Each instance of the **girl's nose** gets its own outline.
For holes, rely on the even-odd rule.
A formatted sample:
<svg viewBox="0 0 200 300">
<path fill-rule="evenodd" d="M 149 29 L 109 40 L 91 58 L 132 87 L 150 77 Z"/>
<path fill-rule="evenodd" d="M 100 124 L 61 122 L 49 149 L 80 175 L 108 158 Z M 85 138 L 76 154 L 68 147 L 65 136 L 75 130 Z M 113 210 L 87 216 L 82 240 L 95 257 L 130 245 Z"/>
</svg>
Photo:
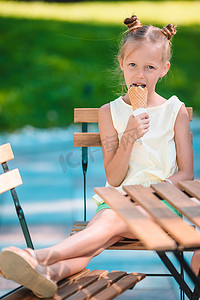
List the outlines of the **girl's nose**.
<svg viewBox="0 0 200 300">
<path fill-rule="evenodd" d="M 136 77 L 142 79 L 140 78 L 144 78 L 144 74 L 143 71 L 138 69 L 136 75 Z"/>
</svg>

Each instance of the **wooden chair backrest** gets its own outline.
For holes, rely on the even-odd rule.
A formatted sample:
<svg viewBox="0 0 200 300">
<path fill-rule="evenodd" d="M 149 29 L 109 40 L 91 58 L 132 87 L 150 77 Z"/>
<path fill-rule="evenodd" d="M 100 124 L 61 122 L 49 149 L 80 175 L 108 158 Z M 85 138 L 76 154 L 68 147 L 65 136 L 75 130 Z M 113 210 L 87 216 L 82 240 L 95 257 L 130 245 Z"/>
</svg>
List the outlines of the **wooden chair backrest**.
<svg viewBox="0 0 200 300">
<path fill-rule="evenodd" d="M 8 143 L 6 144 L 0 145 L 0 163 L 2 167 L 3 174 L 0 174 L 0 194 L 1 194 L 9 190 L 10 190 L 11 194 L 15 207 L 18 218 L 25 238 L 26 243 L 28 248 L 32 248 L 33 250 L 33 244 L 30 235 L 29 231 L 24 214 L 17 195 L 15 188 L 23 183 L 18 169 L 17 168 L 10 171 L 7 163 L 8 161 L 13 159 L 14 155 L 10 144 Z"/>
<path fill-rule="evenodd" d="M 14 157 L 14 156 L 13 152 L 9 143 L 1 145 L 0 146 L 0 163 L 1 163 L 5 173 L 2 174 L 0 174 L 0 194 L 12 189 L 22 184 L 22 180 L 18 169 L 10 170 L 12 171 L 6 170 L 6 172 L 5 172 L 5 168 L 7 168 L 6 162 L 13 159 Z"/>
<path fill-rule="evenodd" d="M 100 136 L 99 132 L 77 132 L 79 133 L 74 133 L 74 146 L 77 147 L 101 147 L 101 143 Z M 98 112 L 99 108 L 75 108 L 74 111 L 74 123 L 80 123 L 84 124 L 93 123 L 98 123 Z M 193 108 L 191 107 L 187 107 L 187 110 L 190 122 L 192 121 L 193 113 Z"/>
</svg>

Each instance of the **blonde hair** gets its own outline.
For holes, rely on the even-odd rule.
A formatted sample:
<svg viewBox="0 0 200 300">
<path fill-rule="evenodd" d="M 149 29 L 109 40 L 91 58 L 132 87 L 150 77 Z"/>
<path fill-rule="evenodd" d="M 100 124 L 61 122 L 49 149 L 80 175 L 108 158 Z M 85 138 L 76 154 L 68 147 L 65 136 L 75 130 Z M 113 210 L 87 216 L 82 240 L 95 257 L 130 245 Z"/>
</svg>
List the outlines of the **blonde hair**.
<svg viewBox="0 0 200 300">
<path fill-rule="evenodd" d="M 132 46 L 132 50 L 133 50 L 139 47 L 148 42 L 159 45 L 162 51 L 162 56 L 163 62 L 166 62 L 170 60 L 171 56 L 171 41 L 172 37 L 176 34 L 176 30 L 174 25 L 170 24 L 165 27 L 161 29 L 157 27 L 150 25 L 142 25 L 142 24 L 139 20 L 135 14 L 131 18 L 127 18 L 124 20 L 124 24 L 127 25 L 128 29 L 125 33 L 125 36 L 122 41 L 118 55 L 120 55 L 122 59 L 124 59 L 127 46 L 131 41 Z"/>
</svg>

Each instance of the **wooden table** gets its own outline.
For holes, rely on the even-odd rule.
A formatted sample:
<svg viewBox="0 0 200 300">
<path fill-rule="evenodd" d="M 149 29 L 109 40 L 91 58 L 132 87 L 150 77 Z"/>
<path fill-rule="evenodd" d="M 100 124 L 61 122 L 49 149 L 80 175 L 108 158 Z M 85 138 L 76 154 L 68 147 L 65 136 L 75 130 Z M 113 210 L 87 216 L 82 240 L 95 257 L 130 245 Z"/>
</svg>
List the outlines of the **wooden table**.
<svg viewBox="0 0 200 300">
<path fill-rule="evenodd" d="M 200 227 L 200 181 L 193 181 L 178 182 L 179 189 L 170 183 L 162 182 L 151 186 L 154 192 L 140 185 L 132 185 L 122 187 L 129 197 L 124 196 L 112 187 L 95 188 L 95 192 L 121 217 L 127 224 L 134 235 L 150 250 L 155 250 L 163 262 L 172 274 L 189 299 L 199 299 L 200 291 L 200 276 L 196 277 L 188 264 L 182 255 L 183 251 L 192 251 L 196 249 L 200 249 L 200 232 L 196 229 Z M 196 286 L 193 292 L 175 267 L 173 263 L 165 253 L 169 251 L 173 253 Z M 165 200 L 184 217 L 178 216 L 171 208 L 164 203 L 161 199 Z M 138 210 L 138 204 L 144 209 L 144 213 Z M 191 227 L 191 224 L 196 225 Z"/>
</svg>

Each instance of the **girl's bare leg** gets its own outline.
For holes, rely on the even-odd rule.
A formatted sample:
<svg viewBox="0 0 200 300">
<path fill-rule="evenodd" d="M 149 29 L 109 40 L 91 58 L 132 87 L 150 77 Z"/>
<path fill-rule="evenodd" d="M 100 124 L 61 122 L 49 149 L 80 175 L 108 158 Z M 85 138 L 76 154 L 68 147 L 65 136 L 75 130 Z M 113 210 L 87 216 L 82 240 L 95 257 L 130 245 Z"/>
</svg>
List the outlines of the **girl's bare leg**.
<svg viewBox="0 0 200 300">
<path fill-rule="evenodd" d="M 78 257 L 60 261 L 46 267 L 46 274 L 48 274 L 53 281 L 57 282 L 64 278 L 79 272 L 85 268 L 93 257 L 100 254 L 100 253 L 111 245 L 115 243 L 121 239 L 121 237 L 119 236 L 113 238 L 109 241 L 100 249 L 94 252 L 89 254 L 86 256 Z"/>
<path fill-rule="evenodd" d="M 193 255 L 192 258 L 191 263 L 191 267 L 193 271 L 196 275 L 197 276 L 199 272 L 200 266 L 200 250 L 196 250 Z"/>
<path fill-rule="evenodd" d="M 60 243 L 48 248 L 37 250 L 35 252 L 37 259 L 39 263 L 47 265 L 51 265 L 57 262 L 62 261 L 68 259 L 87 256 L 93 254 L 98 250 L 102 248 L 104 249 L 106 244 L 110 241 L 116 236 L 119 241 L 123 236 L 127 236 L 125 233 L 129 231 L 128 227 L 124 221 L 111 209 L 105 209 L 100 211 L 92 218 L 87 227 L 87 228 L 76 234 L 67 238 Z M 132 234 L 129 234 L 129 238 L 130 237 L 134 238 Z"/>
</svg>

